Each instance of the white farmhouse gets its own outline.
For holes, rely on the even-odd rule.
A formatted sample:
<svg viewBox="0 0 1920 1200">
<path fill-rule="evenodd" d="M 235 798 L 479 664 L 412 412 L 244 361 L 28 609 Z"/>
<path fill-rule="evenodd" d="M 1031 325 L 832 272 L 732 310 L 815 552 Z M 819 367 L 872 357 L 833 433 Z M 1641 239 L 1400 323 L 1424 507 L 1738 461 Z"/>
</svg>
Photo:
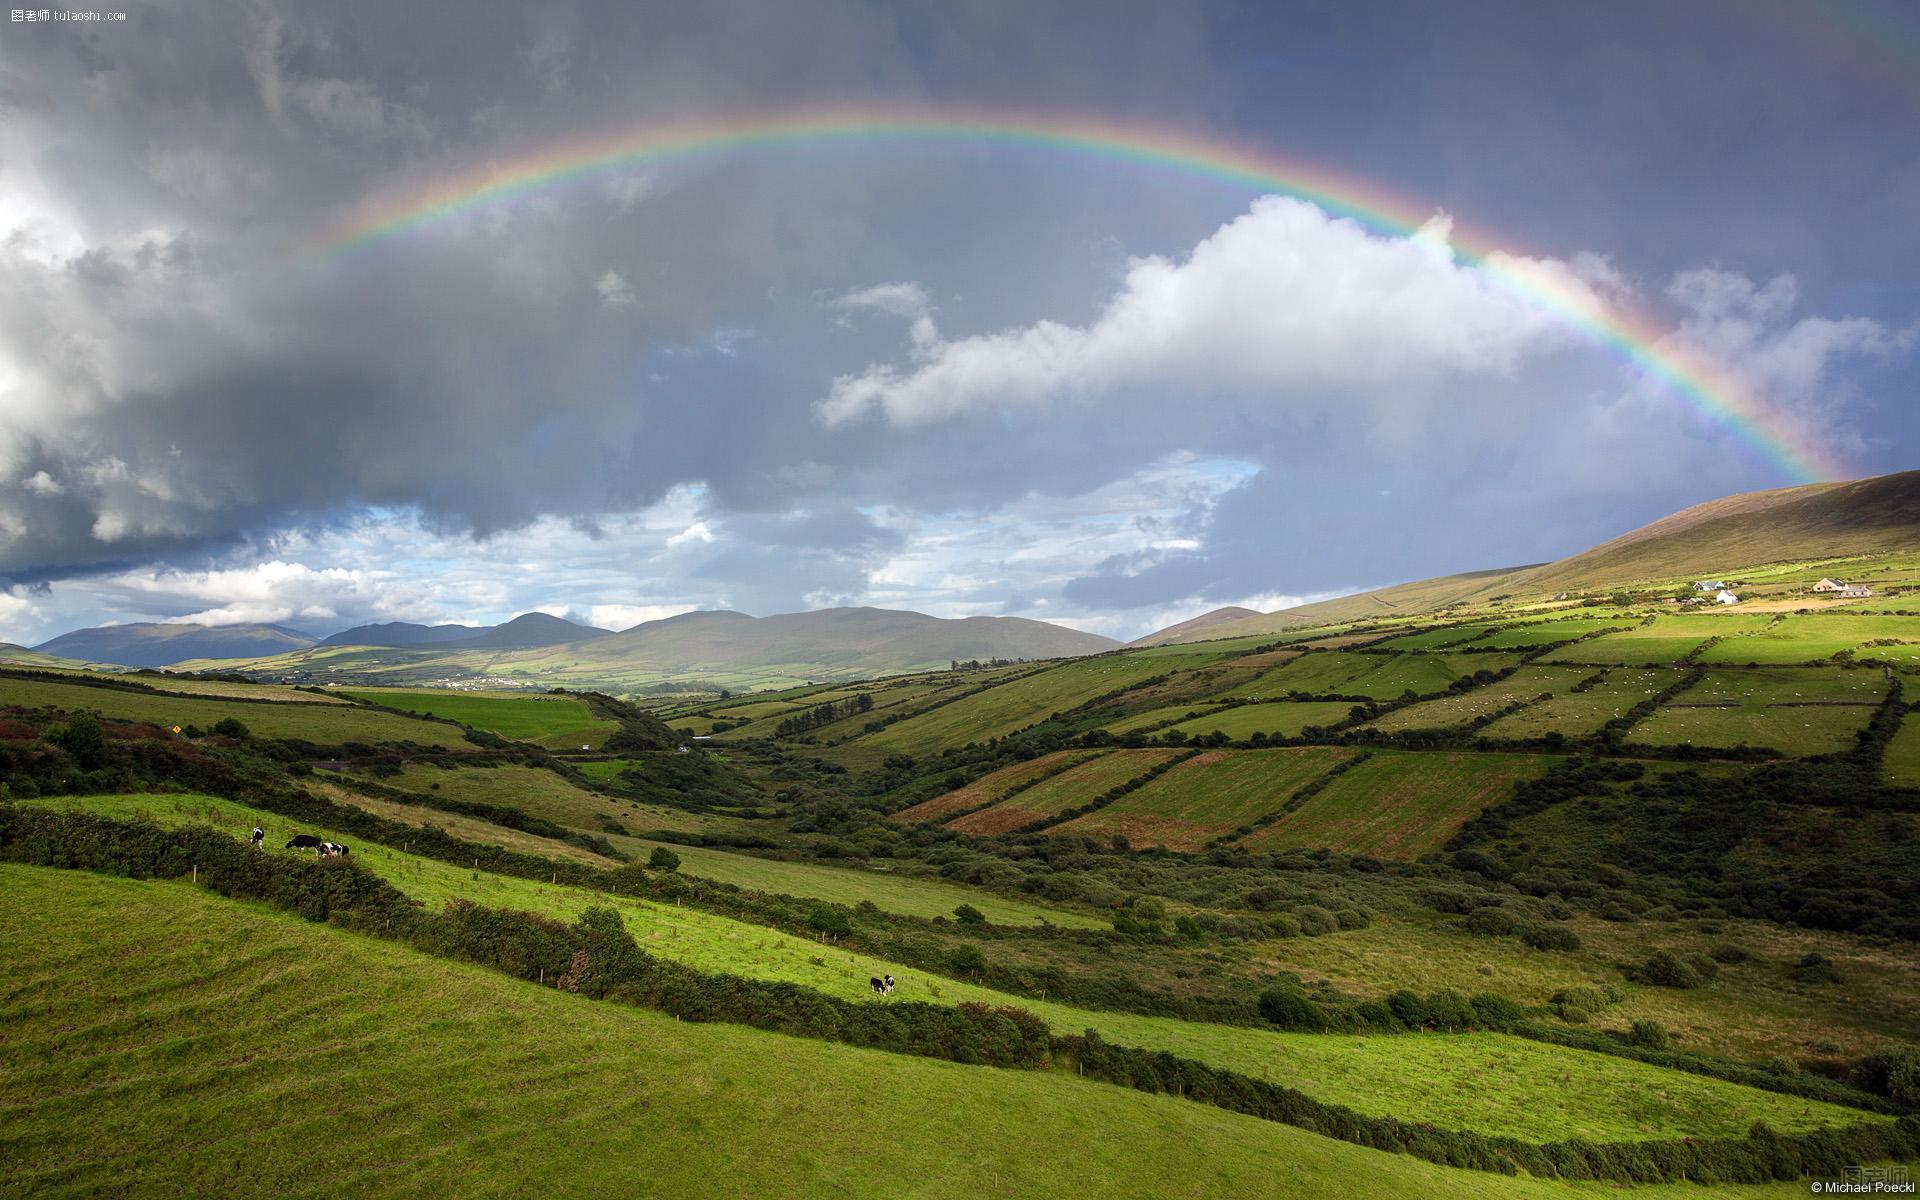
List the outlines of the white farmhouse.
<svg viewBox="0 0 1920 1200">
<path fill-rule="evenodd" d="M 1731 591 L 1723 588 L 1717 592 L 1714 599 L 1716 603 L 1723 605 L 1730 605 L 1738 603 L 1739 599 L 1738 595 Z"/>
</svg>

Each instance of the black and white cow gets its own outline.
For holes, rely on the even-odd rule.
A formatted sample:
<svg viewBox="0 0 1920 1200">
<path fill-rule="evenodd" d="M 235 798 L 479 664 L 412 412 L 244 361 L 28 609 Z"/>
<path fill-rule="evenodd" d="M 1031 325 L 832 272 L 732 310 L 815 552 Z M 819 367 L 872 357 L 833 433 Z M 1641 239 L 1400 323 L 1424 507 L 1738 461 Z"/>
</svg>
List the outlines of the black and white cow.
<svg viewBox="0 0 1920 1200">
<path fill-rule="evenodd" d="M 880 995 L 890 995 L 897 983 L 892 975 L 888 974 L 880 978 L 870 978 L 870 986 L 874 993 Z"/>
<path fill-rule="evenodd" d="M 317 836 L 305 834 L 297 834 L 285 845 L 285 849 L 309 849 L 320 850 L 324 844 Z"/>
<path fill-rule="evenodd" d="M 320 853 L 322 857 L 344 857 L 350 853 L 345 845 L 329 842 L 321 842 Z"/>
<path fill-rule="evenodd" d="M 261 846 L 265 835 L 263 828 L 257 826 L 253 828 L 250 837 L 250 844 L 255 847 Z"/>
</svg>

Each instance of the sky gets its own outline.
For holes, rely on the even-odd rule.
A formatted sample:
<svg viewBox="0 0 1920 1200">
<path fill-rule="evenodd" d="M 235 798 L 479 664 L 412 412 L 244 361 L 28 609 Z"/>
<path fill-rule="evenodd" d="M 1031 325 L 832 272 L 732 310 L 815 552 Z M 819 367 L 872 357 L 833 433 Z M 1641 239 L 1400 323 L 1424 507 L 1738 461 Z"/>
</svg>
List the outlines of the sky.
<svg viewBox="0 0 1920 1200">
<path fill-rule="evenodd" d="M 844 605 L 1032 617 L 1125 639 L 1226 604 L 1265 609 L 1410 579 L 1554 559 L 1697 501 L 1802 481 L 1786 463 L 1511 280 L 1543 281 L 1581 313 L 1639 312 L 1659 347 L 1712 363 L 1846 478 L 1920 467 L 1920 10 L 1902 2 L 1302 3 L 716 1 L 711 3 L 133 3 L 124 21 L 0 23 L 0 639 L 32 645 L 73 627 L 130 621 L 277 622 L 323 635 L 368 620 L 493 622 L 536 608 L 616 629 L 695 608 L 770 613 Z M 335 232 L 462 179 L 511 178 L 516 163 L 695 123 L 775 121 L 827 110 L 1083 123 L 1225 145 L 1403 199 L 1412 229 L 1366 222 L 1312 197 L 1154 162 L 985 138 L 821 138 L 625 162 L 507 193 L 340 248 Z"/>
</svg>

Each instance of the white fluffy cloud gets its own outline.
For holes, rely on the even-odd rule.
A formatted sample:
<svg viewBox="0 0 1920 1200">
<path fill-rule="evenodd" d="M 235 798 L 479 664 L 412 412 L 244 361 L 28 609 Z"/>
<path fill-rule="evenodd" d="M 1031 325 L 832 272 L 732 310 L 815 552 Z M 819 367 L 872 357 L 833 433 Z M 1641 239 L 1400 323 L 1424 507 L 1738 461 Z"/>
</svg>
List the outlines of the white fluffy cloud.
<svg viewBox="0 0 1920 1200">
<path fill-rule="evenodd" d="M 1045 320 L 1023 328 L 953 340 L 937 337 L 929 321 L 907 368 L 882 363 L 836 379 L 816 410 L 828 425 L 842 424 L 877 409 L 895 424 L 912 426 L 994 407 L 1031 405 L 1143 386 L 1177 386 L 1186 391 L 1284 389 L 1301 394 L 1382 385 L 1444 372 L 1505 375 L 1526 350 L 1559 340 L 1559 325 L 1548 313 L 1487 273 L 1457 262 L 1446 245 L 1450 224 L 1439 217 L 1409 238 L 1380 237 L 1303 201 L 1267 196 L 1195 247 L 1183 262 L 1157 256 L 1132 259 L 1119 290 L 1095 319 L 1082 327 Z M 1502 259 L 1497 266 L 1584 308 L 1602 302 L 1574 268 L 1554 262 Z M 842 303 L 926 320 L 923 291 L 894 283 L 843 297 Z"/>
</svg>

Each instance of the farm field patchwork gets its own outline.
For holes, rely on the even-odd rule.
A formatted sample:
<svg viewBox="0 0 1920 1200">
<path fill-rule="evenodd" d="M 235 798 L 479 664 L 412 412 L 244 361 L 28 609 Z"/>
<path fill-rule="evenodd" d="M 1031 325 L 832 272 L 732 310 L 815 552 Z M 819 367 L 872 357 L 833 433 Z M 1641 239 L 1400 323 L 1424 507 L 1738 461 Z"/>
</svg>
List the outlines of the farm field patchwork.
<svg viewBox="0 0 1920 1200">
<path fill-rule="evenodd" d="M 1418 752 L 1376 751 L 1370 759 L 1341 774 L 1294 812 L 1237 843 L 1253 850 L 1327 848 L 1381 858 L 1411 860 L 1442 847 L 1455 831 L 1484 809 L 1509 797 L 1515 782 L 1540 776 L 1557 760 L 1549 756 L 1467 752 Z"/>
<path fill-rule="evenodd" d="M 1722 641 L 1699 654 L 1702 663 L 1741 663 L 1778 664 L 1805 663 L 1826 659 L 1843 650 L 1854 650 L 1864 657 L 1897 658 L 1902 655 L 1920 656 L 1920 618 L 1856 615 L 1828 612 L 1809 615 L 1792 615 L 1755 632 Z M 1864 642 L 1899 638 L 1913 644 L 1860 650 Z"/>
<path fill-rule="evenodd" d="M 1484 623 L 1449 626 L 1400 635 L 1374 644 L 1377 649 L 1399 651 L 1439 649 L 1463 643 L 1473 642 L 1492 631 L 1495 627 Z"/>
<path fill-rule="evenodd" d="M 1278 699 L 1294 691 L 1317 695 L 1351 695 L 1383 700 L 1397 698 L 1408 690 L 1423 695 L 1443 691 L 1454 679 L 1483 670 L 1501 670 L 1521 662 L 1518 654 L 1439 654 L 1418 652 L 1394 655 L 1329 650 L 1304 656 L 1225 694 L 1225 698 Z"/>
<path fill-rule="evenodd" d="M 1092 801 L 1109 790 L 1124 783 L 1179 755 L 1180 751 L 1155 749 L 1117 750 L 1084 762 L 1022 791 L 993 806 L 948 822 L 947 828 L 975 836 L 996 836 L 1014 831 L 1039 820 Z"/>
<path fill-rule="evenodd" d="M 1122 835 L 1136 848 L 1159 846 L 1182 851 L 1199 851 L 1210 841 L 1276 811 L 1299 788 L 1359 752 L 1331 746 L 1266 750 L 1210 751 L 1180 763 L 1151 782 L 1100 809 L 1050 829 L 1051 833 L 1078 834 L 1103 839 Z"/>
<path fill-rule="evenodd" d="M 662 805 L 648 805 L 586 791 L 555 771 L 509 763 L 491 767 L 442 767 L 411 763 L 396 776 L 373 781 L 387 786 L 433 794 L 457 800 L 515 808 L 542 819 L 590 833 L 604 833 L 603 815 L 635 830 L 703 831 L 726 827 L 730 820 Z"/>
<path fill-rule="evenodd" d="M 420 714 L 446 718 L 514 740 L 531 742 L 549 749 L 596 748 L 619 727 L 618 723 L 593 716 L 583 700 L 574 697 L 508 693 L 479 693 L 450 690 L 358 689 L 342 693 L 356 699 Z"/>
<path fill-rule="evenodd" d="M 1183 721 L 1161 732 L 1177 731 L 1192 738 L 1220 731 L 1234 741 L 1248 738 L 1257 732 L 1296 738 L 1308 726 L 1329 726 L 1349 718 L 1352 705 L 1344 701 L 1314 701 L 1300 702 L 1276 701 L 1228 707 L 1200 717 Z"/>
<path fill-rule="evenodd" d="M 1550 653 L 1547 661 L 1620 665 L 1663 665 L 1679 662 L 1714 637 L 1735 637 L 1764 628 L 1773 618 L 1763 614 L 1697 615 L 1656 616 L 1650 624 L 1580 642 Z"/>
<path fill-rule="evenodd" d="M 1472 643 L 1476 649 L 1496 649 L 1542 645 L 1564 640 L 1578 638 L 1605 630 L 1624 630 L 1633 624 L 1632 619 L 1562 619 L 1508 625 Z"/>
<path fill-rule="evenodd" d="M 1032 780 L 1044 778 L 1095 756 L 1099 752 L 1090 750 L 1068 750 L 1046 755 L 997 770 L 960 788 L 932 798 L 893 814 L 891 819 L 903 823 L 944 820 L 954 815 L 1004 798 L 1007 792 Z"/>
<path fill-rule="evenodd" d="M 1789 756 L 1828 753 L 1852 747 L 1856 731 L 1866 726 L 1887 688 L 1878 670 L 1796 667 L 1774 667 L 1757 669 L 1720 668 L 1709 671 L 1702 681 L 1678 696 L 1628 732 L 1630 741 L 1652 746 L 1683 745 L 1730 748 L 1742 745 L 1771 748 Z"/>
<path fill-rule="evenodd" d="M 1567 692 L 1490 723 L 1483 731 L 1486 737 L 1498 739 L 1529 739 L 1557 732 L 1570 737 L 1583 737 L 1599 731 L 1608 721 L 1625 716 L 1633 707 L 1675 684 L 1682 676 L 1677 668 L 1609 668 L 1602 681 L 1581 692 Z"/>
<path fill-rule="evenodd" d="M 1220 658 L 1219 652 L 1182 648 L 1182 652 L 1123 654 L 1073 660 L 1001 683 L 905 719 L 858 740 L 865 746 L 917 753 L 1004 736 L 1046 718 L 1054 712 L 1070 710 L 1101 695 L 1186 667 L 1202 665 Z"/>
<path fill-rule="evenodd" d="M 165 727 L 194 725 L 206 730 L 228 716 L 243 722 L 256 736 L 305 740 L 320 745 L 339 745 L 346 742 L 410 742 L 450 748 L 467 746 L 463 732 L 453 726 L 345 705 L 304 703 L 266 703 L 183 697 L 114 688 L 0 677 L 0 705 L 96 710 L 103 716 Z"/>
<path fill-rule="evenodd" d="M 0 1005 L 0 1084 L 13 1099 L 8 1127 L 16 1180 L 32 1191 L 130 1195 L 287 1194 L 625 1193 L 642 1161 L 651 1190 L 722 1197 L 818 1193 L 891 1198 L 907 1178 L 933 1193 L 1144 1197 L 1334 1192 L 1360 1177 L 1385 1194 L 1540 1200 L 1610 1194 L 1611 1189 L 1448 1169 L 1172 1098 L 1085 1083 L 1063 1073 L 992 1070 L 892 1055 L 724 1025 L 702 1025 L 554 991 L 179 885 L 0 865 L 0 882 L 13 902 L 0 912 L 0 946 L 23 965 Z M 1753 1189 L 1674 1185 L 1634 1190 L 1648 1200 L 1782 1197 L 1805 1193 L 1801 1182 Z M 137 978 L 157 1006 L 141 1037 L 130 1037 L 108 978 Z M 71 1132 L 82 1114 L 100 1135 L 77 1142 Z M 325 1172 L 312 1167 L 316 1142 L 334 1157 Z M 336 1097 L 355 1096 L 361 1107 L 334 1112 Z"/>
<path fill-rule="evenodd" d="M 1505 679 L 1455 695 L 1411 705 L 1393 711 L 1363 727 L 1388 732 L 1433 729 L 1450 729 L 1497 712 L 1515 703 L 1529 701 L 1542 694 L 1559 694 L 1593 674 L 1592 669 L 1573 667 L 1527 666 L 1519 669 Z"/>
</svg>

